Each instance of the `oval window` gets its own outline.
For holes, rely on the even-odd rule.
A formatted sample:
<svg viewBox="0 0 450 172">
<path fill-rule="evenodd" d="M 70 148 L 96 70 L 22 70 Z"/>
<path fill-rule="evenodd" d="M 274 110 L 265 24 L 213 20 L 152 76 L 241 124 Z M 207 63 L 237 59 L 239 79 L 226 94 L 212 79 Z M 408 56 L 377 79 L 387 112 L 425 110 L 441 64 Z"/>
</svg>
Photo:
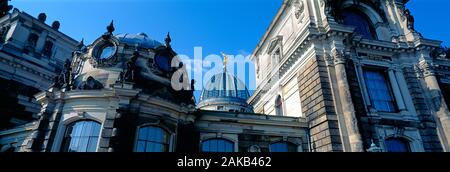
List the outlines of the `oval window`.
<svg viewBox="0 0 450 172">
<path fill-rule="evenodd" d="M 110 58 L 114 55 L 116 51 L 116 47 L 114 45 L 110 44 L 109 44 L 105 46 L 100 50 L 99 57 L 100 60 L 105 60 Z"/>
</svg>

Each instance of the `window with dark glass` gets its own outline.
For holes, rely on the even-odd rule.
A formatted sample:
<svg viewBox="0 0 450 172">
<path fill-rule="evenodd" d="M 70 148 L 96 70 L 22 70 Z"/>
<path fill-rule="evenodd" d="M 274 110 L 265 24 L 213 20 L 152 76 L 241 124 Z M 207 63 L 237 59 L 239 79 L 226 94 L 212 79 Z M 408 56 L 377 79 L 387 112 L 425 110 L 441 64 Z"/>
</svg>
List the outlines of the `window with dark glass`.
<svg viewBox="0 0 450 172">
<path fill-rule="evenodd" d="M 50 57 L 52 52 L 53 46 L 53 42 L 49 41 L 46 41 L 44 45 L 44 47 L 42 51 L 42 54 L 47 57 Z"/>
<path fill-rule="evenodd" d="M 283 104 L 282 99 L 280 95 L 278 95 L 276 99 L 275 104 L 276 115 L 279 116 L 283 116 Z"/>
<path fill-rule="evenodd" d="M 62 151 L 67 152 L 95 152 L 96 150 L 100 132 L 101 126 L 101 124 L 97 122 L 93 121 L 77 121 L 79 122 L 75 122 L 70 125 L 68 125 L 63 143 L 63 147 Z"/>
<path fill-rule="evenodd" d="M 169 141 L 170 137 L 168 132 L 161 128 L 152 126 L 147 126 L 143 127 L 139 127 L 138 135 L 135 152 L 168 152 L 169 150 Z"/>
<path fill-rule="evenodd" d="M 31 48 L 35 48 L 39 37 L 37 34 L 31 33 L 28 38 L 27 42 L 28 46 L 33 47 Z"/>
<path fill-rule="evenodd" d="M 208 139 L 210 140 L 203 141 L 202 144 L 202 152 L 234 152 L 234 143 L 228 140 L 222 139 Z"/>
<path fill-rule="evenodd" d="M 294 144 L 289 142 L 281 141 L 283 142 L 278 142 L 270 144 L 270 152 L 297 152 L 297 146 Z"/>
<path fill-rule="evenodd" d="M 390 138 L 385 140 L 386 151 L 389 152 L 411 152 L 410 148 L 409 143 L 408 141 L 402 138 Z"/>
<path fill-rule="evenodd" d="M 397 110 L 395 100 L 389 83 L 387 77 L 386 72 L 383 70 L 370 69 L 366 69 L 363 71 L 364 75 L 364 79 L 366 83 L 367 90 L 373 107 L 378 111 L 383 112 L 397 112 Z"/>
<path fill-rule="evenodd" d="M 355 27 L 355 32 L 361 35 L 363 38 L 368 39 L 376 39 L 376 33 L 371 22 L 367 16 L 363 13 L 358 10 L 354 9 L 348 9 L 344 11 L 341 14 L 343 18 L 343 24 Z"/>
</svg>

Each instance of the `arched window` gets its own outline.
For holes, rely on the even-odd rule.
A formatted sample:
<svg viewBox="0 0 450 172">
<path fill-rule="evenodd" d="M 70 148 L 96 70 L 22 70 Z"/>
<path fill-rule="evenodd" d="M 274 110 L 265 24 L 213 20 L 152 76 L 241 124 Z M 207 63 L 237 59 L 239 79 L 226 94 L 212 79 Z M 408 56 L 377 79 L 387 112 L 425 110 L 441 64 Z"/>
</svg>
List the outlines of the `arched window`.
<svg viewBox="0 0 450 172">
<path fill-rule="evenodd" d="M 406 140 L 402 138 L 390 138 L 385 140 L 386 151 L 389 152 L 410 152 L 411 150 L 410 151 L 409 141 Z"/>
<path fill-rule="evenodd" d="M 276 115 L 279 116 L 283 116 L 283 104 L 282 99 L 280 95 L 278 95 L 275 101 L 275 107 Z"/>
<path fill-rule="evenodd" d="M 69 125 L 67 128 L 65 136 L 63 143 L 62 151 L 67 152 L 95 152 L 97 147 L 101 125 L 100 123 L 93 121 L 78 121 Z"/>
<path fill-rule="evenodd" d="M 234 143 L 228 140 L 222 139 L 210 139 L 202 142 L 202 152 L 234 152 Z"/>
<path fill-rule="evenodd" d="M 344 24 L 347 25 L 355 27 L 355 32 L 361 35 L 363 38 L 368 39 L 376 39 L 376 32 L 371 22 L 367 16 L 363 13 L 358 10 L 350 8 L 343 11 L 341 14 L 342 15 Z"/>
<path fill-rule="evenodd" d="M 144 126 L 146 127 L 141 127 L 139 128 L 135 151 L 138 152 L 168 152 L 169 150 L 169 139 L 170 141 L 169 133 L 167 132 L 163 129 L 158 127 L 152 126 Z"/>
<path fill-rule="evenodd" d="M 294 144 L 289 142 L 281 141 L 279 142 L 278 142 L 270 144 L 270 152 L 297 152 L 297 145 Z"/>
</svg>

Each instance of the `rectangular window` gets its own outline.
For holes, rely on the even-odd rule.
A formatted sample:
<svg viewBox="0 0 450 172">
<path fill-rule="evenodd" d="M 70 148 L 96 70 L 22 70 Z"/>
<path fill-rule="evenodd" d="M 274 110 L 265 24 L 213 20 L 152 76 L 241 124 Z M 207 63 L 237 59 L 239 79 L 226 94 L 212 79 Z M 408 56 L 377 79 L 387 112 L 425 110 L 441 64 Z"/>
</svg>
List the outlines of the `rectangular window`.
<svg viewBox="0 0 450 172">
<path fill-rule="evenodd" d="M 364 72 L 364 78 L 369 96 L 373 107 L 378 111 L 383 112 L 397 112 L 397 110 L 395 100 L 391 89 L 390 84 L 387 78 L 386 72 L 382 70 L 368 69 L 364 69 L 363 74 Z"/>
</svg>

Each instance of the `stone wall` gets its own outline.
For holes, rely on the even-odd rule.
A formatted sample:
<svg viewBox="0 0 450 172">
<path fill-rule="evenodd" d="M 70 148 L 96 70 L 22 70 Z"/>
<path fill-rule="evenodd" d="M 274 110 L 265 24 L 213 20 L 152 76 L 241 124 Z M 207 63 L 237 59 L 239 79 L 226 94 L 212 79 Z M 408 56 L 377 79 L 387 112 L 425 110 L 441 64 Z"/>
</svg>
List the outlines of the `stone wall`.
<svg viewBox="0 0 450 172">
<path fill-rule="evenodd" d="M 339 130 L 338 123 L 335 116 L 336 116 L 330 84 L 325 62 L 320 56 L 315 56 L 306 64 L 303 70 L 301 70 L 298 76 L 303 113 L 309 123 L 312 151 L 322 152 L 337 151 L 343 151 L 342 147 L 342 143 Z"/>
</svg>

